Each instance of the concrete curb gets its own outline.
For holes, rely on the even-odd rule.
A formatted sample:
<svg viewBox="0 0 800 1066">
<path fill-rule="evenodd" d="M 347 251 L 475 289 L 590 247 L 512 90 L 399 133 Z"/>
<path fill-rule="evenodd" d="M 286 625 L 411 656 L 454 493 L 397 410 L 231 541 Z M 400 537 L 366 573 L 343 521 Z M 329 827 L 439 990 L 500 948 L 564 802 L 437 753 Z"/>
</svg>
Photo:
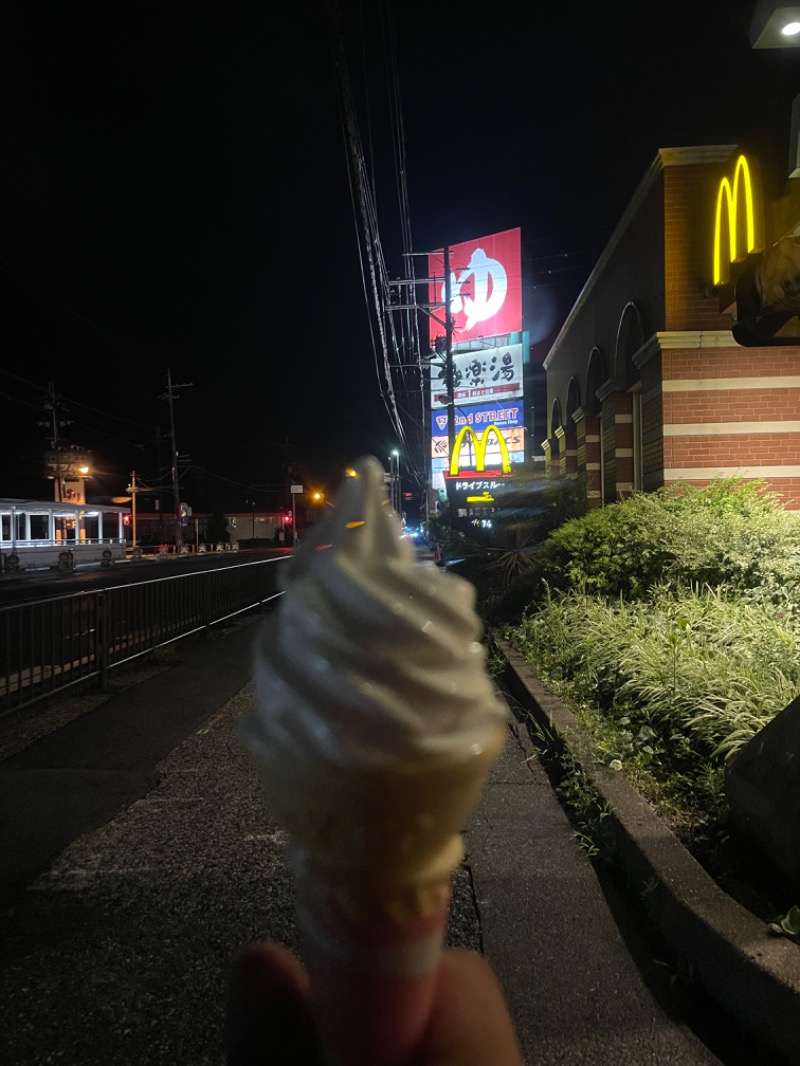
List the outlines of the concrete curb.
<svg viewBox="0 0 800 1066">
<path fill-rule="evenodd" d="M 632 889 L 645 897 L 651 922 L 690 976 L 762 1044 L 793 1062 L 800 1062 L 800 949 L 794 943 L 768 933 L 765 923 L 735 902 L 713 880 L 622 775 L 594 762 L 589 737 L 582 733 L 572 712 L 536 679 L 522 656 L 495 635 L 496 646 L 507 662 L 505 681 L 509 691 L 539 726 L 561 741 L 580 765 L 611 812 L 608 822 L 614 835 L 615 863 Z"/>
</svg>

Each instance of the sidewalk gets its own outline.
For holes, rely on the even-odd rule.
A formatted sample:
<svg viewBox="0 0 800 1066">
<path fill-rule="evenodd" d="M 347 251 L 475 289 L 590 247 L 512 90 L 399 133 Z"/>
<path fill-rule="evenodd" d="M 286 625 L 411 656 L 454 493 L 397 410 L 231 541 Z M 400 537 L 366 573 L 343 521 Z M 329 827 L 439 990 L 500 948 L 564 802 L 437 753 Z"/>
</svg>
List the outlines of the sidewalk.
<svg viewBox="0 0 800 1066">
<path fill-rule="evenodd" d="M 0 848 L 5 908 L 0 917 L 0 937 L 5 947 L 1 983 L 4 1060 L 22 1066 L 58 1061 L 69 1066 L 222 1063 L 221 1027 L 228 961 L 241 943 L 272 937 L 296 947 L 292 884 L 281 855 L 282 834 L 269 820 L 255 772 L 231 735 L 234 722 L 254 705 L 249 676 L 253 627 L 245 624 L 212 641 L 194 640 L 178 645 L 178 663 L 0 763 Z M 754 1059 L 716 1056 L 670 1013 L 677 1000 L 653 988 L 653 965 L 582 852 L 523 731 L 510 718 L 508 742 L 466 831 L 467 860 L 456 876 L 448 942 L 483 950 L 501 978 L 529 1066 L 746 1063 Z"/>
</svg>

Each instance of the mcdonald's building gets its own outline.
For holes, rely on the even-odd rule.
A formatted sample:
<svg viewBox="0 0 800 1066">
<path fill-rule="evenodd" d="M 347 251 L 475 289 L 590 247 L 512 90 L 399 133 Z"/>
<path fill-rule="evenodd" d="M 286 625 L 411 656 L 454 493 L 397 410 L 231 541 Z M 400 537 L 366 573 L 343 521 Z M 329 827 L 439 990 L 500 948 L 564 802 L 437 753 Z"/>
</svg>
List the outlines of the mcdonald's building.
<svg viewBox="0 0 800 1066">
<path fill-rule="evenodd" d="M 706 484 L 722 476 L 765 480 L 790 510 L 800 508 L 800 96 L 793 106 L 788 168 L 785 149 L 768 158 L 756 154 L 746 143 L 659 149 L 545 359 L 548 412 L 547 438 L 543 443 L 548 475 L 583 477 L 590 506 L 614 502 L 636 490 L 652 490 L 677 483 Z"/>
</svg>

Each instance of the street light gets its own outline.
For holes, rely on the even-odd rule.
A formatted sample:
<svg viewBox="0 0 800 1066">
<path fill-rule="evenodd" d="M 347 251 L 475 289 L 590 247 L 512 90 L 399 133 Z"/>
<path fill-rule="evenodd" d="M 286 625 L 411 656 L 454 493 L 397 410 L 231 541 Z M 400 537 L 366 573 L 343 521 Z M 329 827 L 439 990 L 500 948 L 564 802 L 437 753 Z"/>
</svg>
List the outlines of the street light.
<svg viewBox="0 0 800 1066">
<path fill-rule="evenodd" d="M 751 23 L 749 33 L 751 46 L 755 49 L 794 48 L 800 47 L 800 5 L 782 2 L 782 0 L 761 0 L 757 7 Z"/>
<path fill-rule="evenodd" d="M 399 451 L 395 448 L 389 456 L 390 470 L 390 501 L 394 510 L 399 514 L 401 509 L 400 502 L 400 478 Z"/>
</svg>

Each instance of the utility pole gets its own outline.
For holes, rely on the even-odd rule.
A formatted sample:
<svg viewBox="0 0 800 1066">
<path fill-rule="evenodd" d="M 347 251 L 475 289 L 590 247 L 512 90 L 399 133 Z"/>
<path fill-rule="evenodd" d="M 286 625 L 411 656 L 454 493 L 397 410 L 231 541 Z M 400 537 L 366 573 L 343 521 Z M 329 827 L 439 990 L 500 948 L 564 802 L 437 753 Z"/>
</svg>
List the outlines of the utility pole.
<svg viewBox="0 0 800 1066">
<path fill-rule="evenodd" d="M 453 355 L 452 349 L 453 329 L 453 318 L 451 313 L 452 291 L 450 256 L 449 246 L 444 246 L 445 297 L 445 307 L 444 311 L 446 346 L 445 355 L 446 390 L 448 409 L 448 461 L 452 461 L 455 442 L 455 405 Z"/>
<path fill-rule="evenodd" d="M 139 489 L 136 480 L 136 471 L 131 471 L 131 483 L 127 490 L 131 492 L 132 510 L 132 548 L 137 548 L 137 496 Z"/>
<path fill-rule="evenodd" d="M 443 307 L 441 300 L 432 302 L 419 302 L 388 305 L 390 310 L 420 310 L 445 330 L 445 343 L 444 352 L 440 351 L 438 343 L 435 345 L 436 351 L 444 357 L 446 403 L 448 415 L 448 459 L 452 457 L 455 441 L 455 412 L 453 346 L 454 323 L 451 312 L 452 288 L 450 250 L 449 245 L 443 248 L 445 300 L 444 298 L 444 319 L 440 318 L 432 312 Z M 421 284 L 438 286 L 443 279 L 435 277 L 424 277 L 391 281 L 387 284 L 393 287 L 414 286 Z M 430 253 L 404 253 L 413 256 L 423 255 L 429 257 Z M 426 467 L 429 459 L 426 450 Z"/>
<path fill-rule="evenodd" d="M 58 409 L 61 401 L 56 395 L 54 382 L 49 382 L 48 393 L 48 399 L 44 404 L 45 410 L 51 411 L 51 421 L 38 424 L 51 429 L 51 446 L 55 460 L 54 497 L 55 502 L 63 502 L 63 488 L 61 462 L 61 446 L 59 434 L 59 428 L 69 425 L 68 421 L 58 420 Z"/>
<path fill-rule="evenodd" d="M 163 505 L 162 480 L 162 453 L 161 449 L 162 439 L 161 428 L 159 424 L 155 428 L 155 439 L 157 460 L 158 482 L 158 488 L 157 505 L 159 517 L 159 543 L 163 544 L 165 539 Z"/>
<path fill-rule="evenodd" d="M 194 383 L 173 384 L 171 380 L 171 372 L 168 368 L 167 375 L 167 392 L 158 398 L 167 400 L 169 404 L 171 430 L 170 434 L 172 454 L 171 471 L 174 502 L 175 530 L 175 546 L 176 554 L 180 553 L 182 545 L 182 518 L 180 504 L 180 494 L 178 468 L 178 453 L 176 441 L 174 410 L 173 401 L 179 398 L 178 389 L 189 387 Z"/>
</svg>

